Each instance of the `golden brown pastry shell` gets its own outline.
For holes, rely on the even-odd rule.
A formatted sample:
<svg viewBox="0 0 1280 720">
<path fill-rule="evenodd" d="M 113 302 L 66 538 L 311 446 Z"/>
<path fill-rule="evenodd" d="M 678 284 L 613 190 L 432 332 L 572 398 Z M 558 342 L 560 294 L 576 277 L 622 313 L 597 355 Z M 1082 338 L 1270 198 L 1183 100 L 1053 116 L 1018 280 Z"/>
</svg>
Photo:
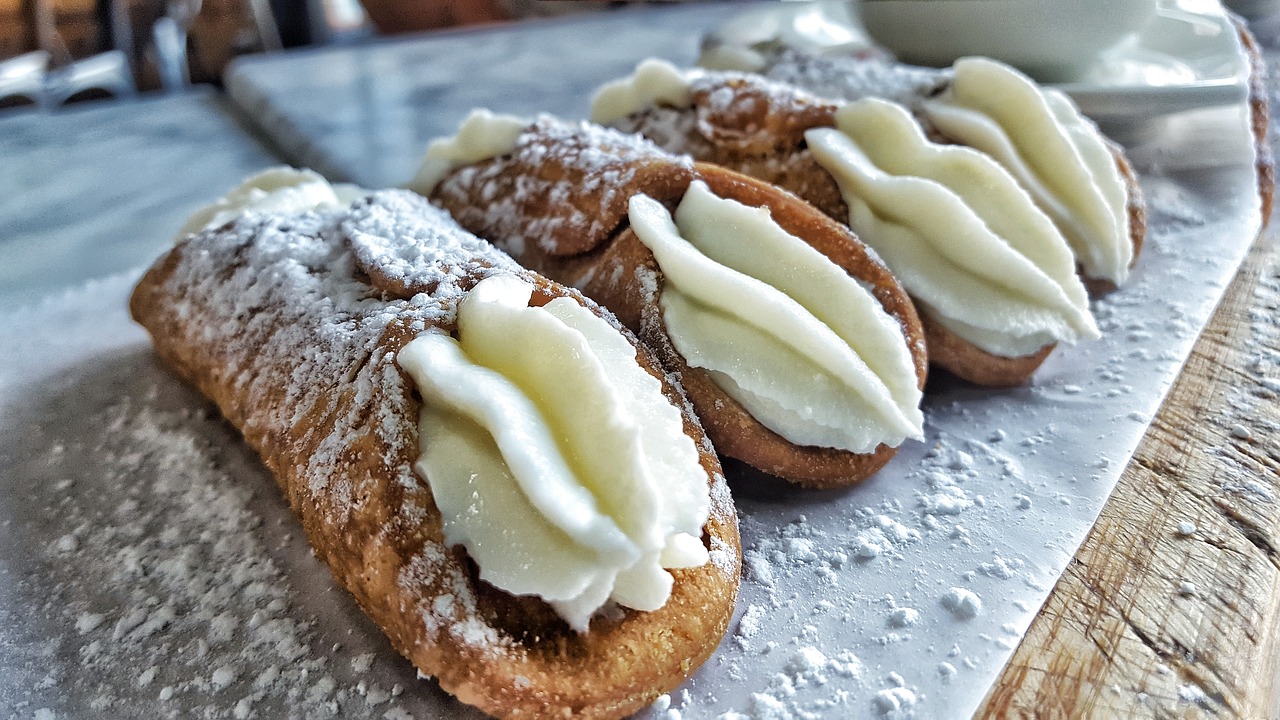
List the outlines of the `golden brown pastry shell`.
<svg viewBox="0 0 1280 720">
<path fill-rule="evenodd" d="M 717 458 L 681 392 L 628 332 L 642 366 L 661 381 L 665 393 L 682 411 L 686 432 L 695 440 L 712 492 L 712 510 L 703 535 L 718 563 L 672 572 L 677 577 L 670 600 L 659 610 L 647 613 L 621 609 L 595 618 L 588 633 L 575 633 L 540 599 L 512 596 L 483 582 L 463 549 L 445 547 L 440 515 L 427 485 L 411 469 L 416 458 L 418 397 L 395 362 L 395 353 L 421 331 L 421 320 L 403 300 L 432 288 L 399 286 L 368 265 L 354 264 L 370 292 L 404 315 L 389 323 L 373 344 L 339 359 L 349 372 L 295 380 L 293 366 L 271 361 L 279 344 L 295 333 L 277 325 L 249 333 L 248 318 L 235 318 L 221 298 L 175 280 L 182 265 L 200 252 L 200 235 L 179 244 L 144 275 L 130 299 L 133 316 L 151 333 L 157 353 L 176 373 L 211 399 L 263 460 L 300 519 L 310 545 L 401 654 L 459 699 L 497 717 L 621 717 L 639 710 L 684 681 L 718 646 L 732 614 L 739 580 L 741 553 L 736 517 Z M 536 286 L 535 304 L 566 295 L 608 318 L 608 314 L 576 292 L 530 273 L 521 273 Z M 484 258 L 459 258 L 467 287 L 494 271 Z M 331 452 L 340 419 L 355 419 L 356 430 L 337 438 L 338 452 Z M 234 260 L 223 268 L 228 277 L 251 270 Z M 395 397 L 381 392 L 371 378 L 388 378 Z M 272 298 L 266 298 L 260 312 L 272 313 Z"/>
</svg>

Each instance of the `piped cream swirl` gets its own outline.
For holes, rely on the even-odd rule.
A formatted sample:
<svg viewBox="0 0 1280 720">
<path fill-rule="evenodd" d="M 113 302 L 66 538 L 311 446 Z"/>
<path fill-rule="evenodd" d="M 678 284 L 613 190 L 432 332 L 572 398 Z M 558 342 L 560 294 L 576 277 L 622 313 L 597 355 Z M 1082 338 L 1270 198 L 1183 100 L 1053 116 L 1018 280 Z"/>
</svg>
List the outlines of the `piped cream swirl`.
<svg viewBox="0 0 1280 720">
<path fill-rule="evenodd" d="M 280 166 L 266 169 L 246 178 L 239 186 L 210 205 L 200 209 L 191 215 L 179 232 L 179 237 L 220 226 L 248 212 L 285 214 L 347 204 L 366 192 L 356 186 L 343 184 L 334 185 L 318 174 L 310 170 Z"/>
<path fill-rule="evenodd" d="M 441 332 L 427 332 L 399 351 L 398 362 L 413 378 L 424 399 L 420 422 L 419 473 L 427 480 L 443 517 L 446 543 L 463 545 L 479 567 L 481 578 L 510 593 L 543 597 L 574 629 L 585 631 L 593 614 L 609 601 L 638 610 L 654 610 L 666 604 L 674 581 L 667 568 L 702 566 L 709 556 L 699 537 L 710 510 L 707 478 L 692 440 L 683 431 L 683 417 L 662 392 L 660 382 L 638 365 L 634 348 L 615 328 L 573 300 L 559 297 L 541 307 L 529 307 L 532 285 L 516 277 L 498 275 L 483 280 L 459 303 L 457 340 Z"/>
<path fill-rule="evenodd" d="M 654 58 L 642 60 L 631 75 L 607 83 L 599 87 L 591 100 L 590 121 L 601 124 L 609 124 L 653 107 L 688 108 L 692 103 L 691 79 L 700 74 L 698 70 L 685 71 L 666 61 Z"/>
<path fill-rule="evenodd" d="M 493 113 L 484 109 L 475 109 L 468 114 L 454 135 L 435 139 L 429 145 L 417 172 L 407 188 L 424 196 L 429 196 L 439 182 L 455 168 L 500 156 L 514 148 L 521 133 L 528 128 L 532 121 L 522 117 Z"/>
<path fill-rule="evenodd" d="M 837 111 L 837 128 L 810 129 L 805 136 L 816 160 L 835 177 L 849 208 L 850 227 L 878 252 L 924 312 L 982 350 L 1005 357 L 1024 357 L 1049 344 L 1096 337 L 1099 333 L 1089 311 L 1085 289 L 1075 274 L 1073 257 L 1057 229 L 1004 170 L 988 157 L 967 147 L 938 145 L 929 141 L 916 121 L 903 106 L 876 99 L 862 99 Z"/>
<path fill-rule="evenodd" d="M 762 424 L 795 444 L 836 448 L 861 453 L 922 436 L 921 397 L 912 359 L 901 328 L 868 292 L 833 262 L 773 222 L 767 210 L 716 197 L 702 182 L 694 182 L 684 196 L 673 218 L 663 205 L 643 195 L 631 198 L 630 227 L 654 254 L 664 279 L 660 301 L 667 330 L 675 347 L 691 366 L 707 369 L 714 381 Z"/>
<path fill-rule="evenodd" d="M 1118 285 L 1124 282 L 1134 255 L 1128 215 L 1128 190 L 1110 148 L 1094 124 L 1082 115 L 1068 97 L 1057 91 L 1043 88 L 1013 68 L 988 58 L 965 58 L 955 62 L 953 79 L 941 96 L 922 102 L 921 113 L 948 138 L 985 152 L 1006 168 L 1059 227 L 1087 277 L 1106 279 Z"/>
<path fill-rule="evenodd" d="M 887 96 L 906 104 L 949 139 L 988 154 L 1017 180 L 1063 234 L 1085 276 L 1123 284 L 1135 254 L 1128 213 L 1129 189 L 1106 140 L 1065 94 L 1040 86 L 1011 67 L 987 58 L 965 58 L 956 62 L 940 96 L 920 97 L 921 89 L 912 87 L 907 91 L 891 84 L 891 78 L 906 77 L 920 69 L 904 66 L 852 79 L 841 97 L 848 101 Z M 714 74 L 702 69 L 682 70 L 663 60 L 643 60 L 631 75 L 603 85 L 593 97 L 591 120 L 610 125 L 634 114 L 658 107 L 681 109 L 691 106 L 693 84 Z M 867 62 L 858 69 L 882 67 Z"/>
</svg>

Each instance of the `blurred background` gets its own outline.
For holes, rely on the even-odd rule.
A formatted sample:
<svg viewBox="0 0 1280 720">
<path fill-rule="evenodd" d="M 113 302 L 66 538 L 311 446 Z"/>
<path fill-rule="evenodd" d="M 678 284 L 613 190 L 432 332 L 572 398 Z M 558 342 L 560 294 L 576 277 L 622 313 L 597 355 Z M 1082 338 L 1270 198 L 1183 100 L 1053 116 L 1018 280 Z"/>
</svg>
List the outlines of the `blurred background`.
<svg viewBox="0 0 1280 720">
<path fill-rule="evenodd" d="M 88 99 L 127 96 L 151 90 L 180 88 L 192 83 L 217 83 L 229 61 L 239 55 L 301 46 L 355 42 L 375 34 L 391 34 L 603 9 L 618 4 L 601 0 L 362 0 L 281 0 L 0 0 L 0 108 L 30 105 L 53 107 Z"/>
<path fill-rule="evenodd" d="M 0 0 L 0 109 L 28 105 L 53 108 L 83 100 L 110 97 L 125 97 L 153 90 L 179 90 L 193 83 L 218 84 L 229 61 L 236 56 L 303 46 L 358 42 L 374 35 L 403 33 L 581 12 L 596 12 L 645 0 Z M 1227 7 L 1253 18 L 1276 12 L 1280 0 L 1226 0 Z"/>
</svg>

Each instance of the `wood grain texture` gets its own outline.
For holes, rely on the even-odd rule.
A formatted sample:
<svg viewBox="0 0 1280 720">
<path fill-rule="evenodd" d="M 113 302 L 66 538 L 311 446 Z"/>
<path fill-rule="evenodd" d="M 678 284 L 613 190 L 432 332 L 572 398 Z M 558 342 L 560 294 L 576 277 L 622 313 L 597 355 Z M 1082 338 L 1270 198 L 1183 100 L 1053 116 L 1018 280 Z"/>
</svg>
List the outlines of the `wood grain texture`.
<svg viewBox="0 0 1280 720">
<path fill-rule="evenodd" d="M 978 713 L 990 717 L 1280 717 L 1280 554 L 1280 517 L 1275 500 L 1280 496 L 1280 408 L 1259 372 L 1268 366 L 1274 371 L 1280 351 L 1276 301 L 1280 283 L 1276 231 L 1269 231 L 1256 243 L 1091 532 Z M 1196 526 L 1189 535 L 1178 529 L 1183 522 Z"/>
<path fill-rule="evenodd" d="M 1274 222 L 1255 243 L 1096 523 L 978 713 L 979 717 L 1280 718 L 1280 401 L 1280 236 Z M 1280 32 L 1256 27 L 1272 68 L 1280 67 Z M 1266 81 L 1274 109 L 1280 85 L 1273 73 Z"/>
</svg>

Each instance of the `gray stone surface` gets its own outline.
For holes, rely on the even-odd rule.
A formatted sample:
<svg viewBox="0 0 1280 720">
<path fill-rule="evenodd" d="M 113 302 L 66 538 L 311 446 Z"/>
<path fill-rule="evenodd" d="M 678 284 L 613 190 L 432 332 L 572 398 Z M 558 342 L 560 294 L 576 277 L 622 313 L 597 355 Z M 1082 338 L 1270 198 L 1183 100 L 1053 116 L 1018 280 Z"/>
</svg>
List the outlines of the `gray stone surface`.
<svg viewBox="0 0 1280 720">
<path fill-rule="evenodd" d="M 576 119 L 588 114 L 590 93 L 602 82 L 631 73 L 638 61 L 654 55 L 687 65 L 696 59 L 701 36 L 734 13 L 734 3 L 695 4 L 679 6 L 630 8 L 483 30 L 466 30 L 275 56 L 242 57 L 226 73 L 228 94 L 280 145 L 292 163 L 311 167 L 333 179 L 352 181 L 370 187 L 401 185 L 410 180 L 429 139 L 452 133 L 468 111 L 476 106 L 521 116 L 547 112 Z"/>
<path fill-rule="evenodd" d="M 263 143 L 255 138 L 223 97 L 208 89 L 196 89 L 187 94 L 88 104 L 54 113 L 25 111 L 0 114 L 0 263 L 0 309 L 24 304 L 55 290 L 145 265 L 171 243 L 174 235 L 191 211 L 226 192 L 250 172 L 277 162 Z"/>
</svg>

